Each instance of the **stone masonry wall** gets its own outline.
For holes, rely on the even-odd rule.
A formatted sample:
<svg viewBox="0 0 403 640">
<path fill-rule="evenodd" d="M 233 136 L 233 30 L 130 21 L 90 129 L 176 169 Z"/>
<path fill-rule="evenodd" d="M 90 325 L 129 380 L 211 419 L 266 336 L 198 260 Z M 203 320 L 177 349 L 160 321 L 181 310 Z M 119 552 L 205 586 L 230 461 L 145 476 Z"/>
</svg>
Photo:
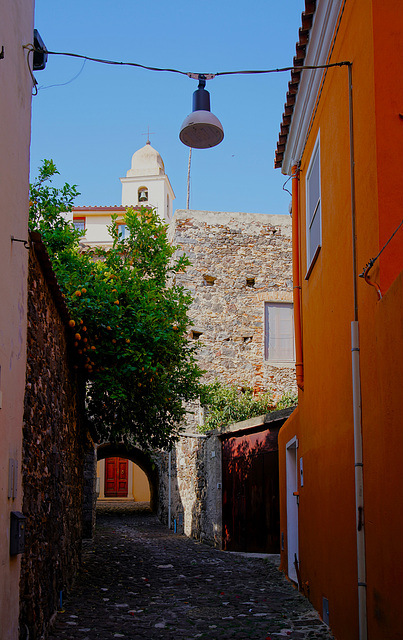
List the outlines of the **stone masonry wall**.
<svg viewBox="0 0 403 640">
<path fill-rule="evenodd" d="M 286 216 L 177 210 L 170 226 L 169 239 L 177 248 L 177 255 L 187 254 L 192 264 L 184 273 L 177 274 L 176 281 L 190 291 L 194 299 L 189 313 L 194 323 L 189 333 L 189 339 L 198 338 L 200 343 L 198 358 L 199 366 L 206 371 L 203 382 L 212 382 L 216 379 L 225 384 L 253 387 L 256 391 L 272 389 L 276 397 L 288 390 L 296 391 L 295 369 L 292 363 L 275 366 L 264 359 L 264 302 L 292 302 L 291 218 Z M 203 422 L 198 403 L 187 406 L 186 433 L 180 437 L 171 455 L 171 526 L 188 535 L 220 547 L 222 539 L 221 530 L 221 441 L 216 435 L 202 436 L 197 432 L 197 425 Z M 168 454 L 161 454 L 160 480 L 160 518 L 168 523 Z"/>
<path fill-rule="evenodd" d="M 278 430 L 292 413 L 293 407 L 263 415 L 210 432 L 206 435 L 187 433 L 181 435 L 171 454 L 171 475 L 170 479 L 171 489 L 171 528 L 178 532 L 205 542 L 218 548 L 222 548 L 222 496 L 224 491 L 222 465 L 222 441 L 223 437 L 249 433 L 264 432 L 275 424 Z M 160 488 L 161 506 L 158 514 L 163 523 L 168 524 L 168 513 L 169 453 L 160 452 L 157 463 L 160 473 Z"/>
<path fill-rule="evenodd" d="M 28 294 L 27 368 L 23 440 L 23 512 L 26 517 L 25 552 L 22 556 L 20 591 L 20 631 L 22 639 L 36 640 L 46 636 L 48 623 L 57 608 L 60 591 L 65 591 L 71 585 L 79 564 L 81 550 L 84 459 L 90 445 L 82 425 L 81 414 L 83 395 L 70 361 L 65 322 L 67 313 L 43 247 L 39 241 L 30 251 Z"/>
<path fill-rule="evenodd" d="M 178 249 L 178 255 L 187 254 L 192 264 L 185 272 L 177 275 L 177 282 L 189 290 L 194 299 L 190 312 L 194 325 L 189 335 L 200 340 L 198 360 L 202 369 L 207 370 L 203 380 L 210 383 L 217 379 L 224 383 L 253 387 L 257 391 L 271 388 L 277 396 L 288 390 L 296 391 L 294 367 L 292 363 L 275 366 L 264 359 L 264 303 L 270 301 L 292 302 L 292 269 L 291 220 L 288 216 L 274 215 L 177 210 L 170 226 L 170 239 Z"/>
</svg>

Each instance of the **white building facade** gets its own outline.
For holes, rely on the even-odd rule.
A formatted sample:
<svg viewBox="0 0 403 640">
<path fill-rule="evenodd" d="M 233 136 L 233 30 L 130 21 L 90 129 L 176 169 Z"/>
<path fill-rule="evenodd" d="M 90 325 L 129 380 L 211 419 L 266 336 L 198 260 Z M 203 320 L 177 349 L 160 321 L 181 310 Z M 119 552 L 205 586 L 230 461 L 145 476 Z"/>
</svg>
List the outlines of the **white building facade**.
<svg viewBox="0 0 403 640">
<path fill-rule="evenodd" d="M 159 153 L 147 141 L 146 145 L 133 154 L 130 168 L 125 177 L 120 178 L 122 185 L 122 205 L 117 206 L 75 207 L 72 212 L 72 219 L 75 226 L 86 233 L 82 240 L 84 244 L 93 246 L 98 245 L 106 245 L 112 242 L 107 228 L 112 224 L 112 216 L 117 215 L 116 223 L 122 236 L 126 236 L 125 213 L 127 208 L 144 206 L 154 208 L 163 223 L 169 223 L 172 218 L 175 195 L 165 170 L 163 161 Z"/>
</svg>

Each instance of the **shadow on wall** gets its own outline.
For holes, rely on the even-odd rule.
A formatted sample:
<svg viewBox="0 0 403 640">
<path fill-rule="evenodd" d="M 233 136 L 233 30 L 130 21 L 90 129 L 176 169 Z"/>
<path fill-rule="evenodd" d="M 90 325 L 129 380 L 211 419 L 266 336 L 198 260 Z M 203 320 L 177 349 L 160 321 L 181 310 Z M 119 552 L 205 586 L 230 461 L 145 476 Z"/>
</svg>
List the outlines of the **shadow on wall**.
<svg viewBox="0 0 403 640">
<path fill-rule="evenodd" d="M 279 426 L 272 426 L 267 431 L 224 438 L 222 445 L 223 465 L 223 503 L 222 507 L 223 519 L 223 548 L 227 550 L 270 553 L 279 553 L 280 547 L 279 486 L 278 440 Z"/>
<path fill-rule="evenodd" d="M 194 453 L 194 466 L 195 470 L 194 487 L 194 494 L 195 498 L 193 504 L 191 514 L 191 531 L 190 536 L 198 540 L 204 540 L 206 527 L 206 500 L 209 481 L 209 475 L 206 468 L 206 441 L 200 439 L 196 441 Z"/>
<path fill-rule="evenodd" d="M 181 534 L 185 533 L 185 510 L 181 495 L 180 484 L 178 481 L 178 469 L 181 465 L 181 459 L 178 459 L 177 449 L 179 442 L 170 452 L 164 452 L 161 456 L 160 460 L 161 468 L 161 477 L 160 512 L 159 514 L 160 520 L 176 533 Z"/>
<path fill-rule="evenodd" d="M 149 453 L 143 451 L 135 447 L 131 447 L 123 444 L 114 444 L 107 443 L 100 445 L 97 449 L 97 460 L 99 461 L 108 458 L 115 458 L 113 457 L 125 458 L 131 461 L 142 469 L 148 478 L 150 489 L 150 507 L 153 512 L 157 512 L 158 508 L 159 494 L 159 472 L 158 467 L 151 457 Z"/>
</svg>

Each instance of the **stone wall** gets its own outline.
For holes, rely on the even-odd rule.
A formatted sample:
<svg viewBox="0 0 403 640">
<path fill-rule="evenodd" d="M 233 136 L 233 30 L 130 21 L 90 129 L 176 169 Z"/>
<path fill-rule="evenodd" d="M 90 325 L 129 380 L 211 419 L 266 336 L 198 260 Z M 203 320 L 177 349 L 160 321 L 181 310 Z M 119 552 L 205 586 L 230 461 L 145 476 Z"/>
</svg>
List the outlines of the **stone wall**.
<svg viewBox="0 0 403 640">
<path fill-rule="evenodd" d="M 183 272 L 176 275 L 176 283 L 184 286 L 192 295 L 194 300 L 190 310 L 190 316 L 194 323 L 189 332 L 189 339 L 199 339 L 198 363 L 205 372 L 203 382 L 218 380 L 225 384 L 252 387 L 255 391 L 272 390 L 275 398 L 289 390 L 296 391 L 294 362 L 272 364 L 264 358 L 264 302 L 292 302 L 292 273 L 291 220 L 289 216 L 177 210 L 169 227 L 169 239 L 177 248 L 176 256 L 187 254 L 192 264 Z M 159 514 L 163 522 L 168 523 L 178 531 L 220 547 L 222 542 L 221 520 L 222 502 L 221 490 L 222 474 L 221 441 L 217 433 L 201 436 L 196 427 L 204 421 L 198 402 L 187 406 L 186 433 L 182 435 L 171 454 L 163 453 L 160 458 L 160 499 Z M 171 499 L 169 508 L 169 483 L 171 488 Z"/>
<path fill-rule="evenodd" d="M 171 453 L 169 466 L 169 454 L 165 452 L 159 454 L 157 463 L 160 471 L 160 506 L 158 514 L 163 523 L 169 524 L 168 512 L 170 515 L 170 528 L 219 548 L 223 547 L 222 532 L 222 498 L 223 484 L 222 461 L 222 439 L 242 434 L 262 432 L 275 425 L 278 430 L 292 412 L 293 408 L 273 412 L 211 432 L 207 435 L 199 435 L 187 432 L 182 434 Z M 169 509 L 169 483 L 171 487 L 170 505 Z"/>
<path fill-rule="evenodd" d="M 207 370 L 203 381 L 211 382 L 217 379 L 224 383 L 249 386 L 257 390 L 266 390 L 271 388 L 277 396 L 288 390 L 296 391 L 294 363 L 271 364 L 264 358 L 264 302 L 292 302 L 292 268 L 291 221 L 290 216 L 177 210 L 169 228 L 169 239 L 178 248 L 177 255 L 187 254 L 192 264 L 184 272 L 177 275 L 176 282 L 184 286 L 192 295 L 194 299 L 190 312 L 194 325 L 188 337 L 200 340 L 198 360 L 202 369 Z"/>
<path fill-rule="evenodd" d="M 23 512 L 26 517 L 25 552 L 22 556 L 20 591 L 20 637 L 35 640 L 46 636 L 47 626 L 58 605 L 60 591 L 66 591 L 72 583 L 79 564 L 81 550 L 84 460 L 89 443 L 81 418 L 83 406 L 83 389 L 79 384 L 70 359 L 66 323 L 68 316 L 47 256 L 37 234 L 33 234 L 36 239 L 30 251 L 28 293 L 27 371 L 24 415 L 22 472 L 23 478 Z"/>
</svg>

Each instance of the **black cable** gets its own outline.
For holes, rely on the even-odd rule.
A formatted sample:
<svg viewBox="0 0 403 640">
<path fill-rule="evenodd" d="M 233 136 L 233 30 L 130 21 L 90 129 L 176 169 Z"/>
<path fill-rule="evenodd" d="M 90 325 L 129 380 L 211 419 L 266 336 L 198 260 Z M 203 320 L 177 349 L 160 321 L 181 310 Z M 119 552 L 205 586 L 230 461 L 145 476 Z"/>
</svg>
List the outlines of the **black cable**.
<svg viewBox="0 0 403 640">
<path fill-rule="evenodd" d="M 162 71 L 176 73 L 184 75 L 188 75 L 187 73 L 179 70 L 167 68 L 162 68 L 152 67 L 144 65 L 137 63 L 129 62 L 115 61 L 91 57 L 79 54 L 72 53 L 68 52 L 62 52 L 46 51 L 50 55 L 66 56 L 71 57 L 78 58 L 99 63 L 111 65 L 130 66 L 141 68 L 152 71 Z"/>
<path fill-rule="evenodd" d="M 339 66 L 339 67 L 351 64 L 346 61 L 328 64 L 312 66 L 294 66 L 263 70 L 248 70 L 228 71 L 218 72 L 214 74 L 200 74 L 189 72 L 185 72 L 177 69 L 153 67 L 132 62 L 115 61 L 87 56 L 81 54 L 77 54 L 69 52 L 64 52 L 46 51 L 50 55 L 64 56 L 78 58 L 103 64 L 125 66 L 130 66 L 152 71 L 167 72 L 175 73 L 192 77 L 203 75 L 208 79 L 218 76 L 229 75 L 266 74 L 273 73 L 279 73 L 289 71 L 296 71 L 322 69 Z M 33 45 L 27 45 L 23 48 L 27 48 L 31 51 L 36 51 Z"/>
<path fill-rule="evenodd" d="M 359 277 L 364 277 L 366 271 L 369 272 L 369 271 L 373 266 L 375 262 L 386 248 L 394 236 L 403 224 L 403 218 L 402 220 L 397 227 L 385 244 L 379 252 L 375 258 L 370 259 L 370 260 L 364 268 L 363 272 L 361 273 Z"/>
</svg>

